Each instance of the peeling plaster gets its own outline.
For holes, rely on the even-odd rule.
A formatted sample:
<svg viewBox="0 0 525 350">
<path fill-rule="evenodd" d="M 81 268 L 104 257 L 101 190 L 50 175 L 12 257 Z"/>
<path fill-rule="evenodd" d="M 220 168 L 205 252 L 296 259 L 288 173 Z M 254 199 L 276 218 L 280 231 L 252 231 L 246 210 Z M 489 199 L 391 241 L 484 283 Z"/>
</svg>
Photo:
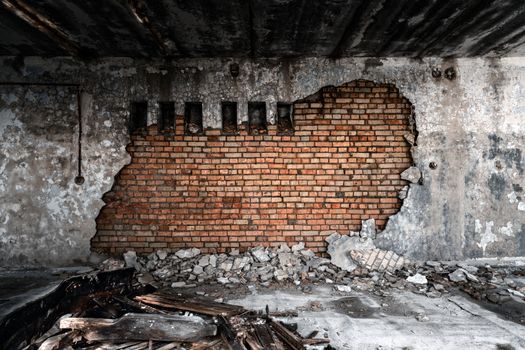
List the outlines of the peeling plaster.
<svg viewBox="0 0 525 350">
<path fill-rule="evenodd" d="M 504 235 L 511 237 L 515 236 L 514 235 L 512 228 L 513 226 L 512 222 L 507 222 L 506 226 L 499 228 L 499 232 Z"/>
<path fill-rule="evenodd" d="M 496 235 L 492 233 L 492 228 L 495 224 L 491 221 L 485 223 L 485 231 L 482 233 L 481 229 L 484 227 L 478 222 L 480 221 L 476 220 L 476 232 L 481 234 L 481 239 L 479 243 L 476 244 L 485 252 L 486 249 L 489 244 L 497 241 L 497 237 Z"/>
<path fill-rule="evenodd" d="M 311 95 L 324 86 L 339 85 L 359 78 L 394 84 L 413 105 L 419 136 L 412 150 L 415 166 L 423 173 L 421 184 L 411 184 L 400 212 L 391 217 L 384 231 L 378 234 L 376 245 L 413 258 L 459 259 L 471 257 L 519 255 L 520 228 L 525 224 L 523 194 L 512 187 L 523 179 L 525 144 L 525 58 L 444 60 L 436 58 L 417 60 L 402 58 L 375 59 L 382 64 L 369 65 L 366 58 L 325 59 L 309 58 L 295 60 L 197 59 L 147 62 L 123 58 L 112 58 L 82 64 L 68 58 L 48 59 L 28 56 L 20 70 L 10 67 L 8 58 L 1 58 L 0 79 L 7 80 L 79 82 L 87 95 L 83 95 L 84 123 L 82 170 L 87 182 L 82 186 L 75 186 L 77 125 L 75 95 L 67 89 L 51 88 L 0 88 L 0 200 L 11 205 L 16 204 L 21 207 L 16 213 L 0 208 L 0 226 L 0 263 L 65 264 L 88 258 L 90 238 L 95 234 L 95 219 L 103 204 L 101 195 L 111 189 L 115 174 L 131 160 L 125 149 L 128 143 L 127 124 L 130 100 L 148 100 L 150 124 L 155 122 L 161 94 L 167 94 L 175 103 L 177 115 L 183 114 L 185 101 L 203 101 L 204 127 L 217 128 L 221 126 L 220 101 L 230 100 L 238 102 L 240 122 L 247 120 L 247 102 L 261 100 L 267 103 L 268 121 L 273 124 L 277 101 L 290 102 Z M 454 66 L 458 74 L 455 80 L 435 79 L 430 74 L 433 67 L 445 68 Z M 239 64 L 240 74 L 235 78 L 231 77 L 228 66 L 234 62 Z M 162 79 L 170 79 L 170 91 L 163 91 Z M 438 165 L 434 170 L 429 167 L 430 161 Z"/>
</svg>

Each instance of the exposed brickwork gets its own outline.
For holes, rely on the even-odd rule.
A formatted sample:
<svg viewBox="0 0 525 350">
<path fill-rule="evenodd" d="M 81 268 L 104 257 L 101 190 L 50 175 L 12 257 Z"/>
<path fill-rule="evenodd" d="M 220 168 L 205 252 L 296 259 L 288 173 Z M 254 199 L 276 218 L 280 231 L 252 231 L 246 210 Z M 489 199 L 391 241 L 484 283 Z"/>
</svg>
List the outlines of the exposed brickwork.
<svg viewBox="0 0 525 350">
<path fill-rule="evenodd" d="M 192 246 L 200 248 L 207 252 L 224 251 L 234 247 L 244 248 L 257 245 L 269 245 L 304 241 L 307 247 L 319 252 L 325 252 L 325 237 L 333 230 L 343 234 L 360 229 L 361 220 L 374 217 L 379 228 L 383 228 L 388 218 L 399 210 L 401 202 L 396 196 L 406 182 L 400 179 L 400 173 L 411 165 L 410 146 L 402 136 L 409 132 L 410 105 L 392 85 L 356 81 L 336 88 L 324 88 L 315 96 L 294 104 L 295 132 L 293 136 L 279 136 L 275 126 L 269 126 L 268 135 L 250 136 L 242 128 L 238 136 L 223 136 L 219 130 L 207 130 L 204 136 L 184 136 L 183 116 L 178 116 L 175 135 L 167 136 L 158 134 L 156 125 L 149 127 L 146 135 L 135 134 L 128 149 L 133 161 L 117 175 L 113 190 L 103 198 L 106 203 L 97 220 L 98 233 L 92 241 L 93 250 L 114 253 L 130 249 L 140 252 L 149 252 L 162 248 L 175 249 Z"/>
</svg>

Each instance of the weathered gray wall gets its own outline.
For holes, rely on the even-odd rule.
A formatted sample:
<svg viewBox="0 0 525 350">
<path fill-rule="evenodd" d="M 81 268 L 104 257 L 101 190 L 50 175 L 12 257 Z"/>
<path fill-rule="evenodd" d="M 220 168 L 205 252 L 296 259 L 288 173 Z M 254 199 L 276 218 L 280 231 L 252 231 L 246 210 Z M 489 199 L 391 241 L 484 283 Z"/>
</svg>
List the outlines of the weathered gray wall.
<svg viewBox="0 0 525 350">
<path fill-rule="evenodd" d="M 77 126 L 75 89 L 56 87 L 0 87 L 0 264 L 36 264 L 59 265 L 84 260 L 89 254 L 89 242 L 95 231 L 95 219 L 102 205 L 101 195 L 110 189 L 115 175 L 130 159 L 124 148 L 129 140 L 126 127 L 130 101 L 147 99 L 150 103 L 149 123 L 154 123 L 157 113 L 156 100 L 176 100 L 177 112 L 182 114 L 184 101 L 202 100 L 206 127 L 220 128 L 220 100 L 239 101 L 239 114 L 245 121 L 248 100 L 266 101 L 269 105 L 269 120 L 273 123 L 276 101 L 292 101 L 310 95 L 326 85 L 337 85 L 360 78 L 394 83 L 414 105 L 419 134 L 417 147 L 413 149 L 415 163 L 423 173 L 423 183 L 412 185 L 400 213 L 392 217 L 376 244 L 414 258 L 457 259 L 469 257 L 525 255 L 525 58 L 440 60 L 431 58 L 417 61 L 405 59 L 305 59 L 294 61 L 239 61 L 241 74 L 236 80 L 230 76 L 228 67 L 232 60 L 193 60 L 169 62 L 144 62 L 125 59 L 108 59 L 87 64 L 67 59 L 26 58 L 23 62 L 8 57 L 0 59 L 0 81 L 55 82 L 81 83 L 83 87 L 84 154 L 83 171 L 87 181 L 81 186 L 75 186 Z M 459 74 L 455 80 L 435 79 L 430 74 L 432 67 L 446 68 L 454 66 Z M 437 169 L 429 169 L 429 162 L 436 162 Z"/>
</svg>

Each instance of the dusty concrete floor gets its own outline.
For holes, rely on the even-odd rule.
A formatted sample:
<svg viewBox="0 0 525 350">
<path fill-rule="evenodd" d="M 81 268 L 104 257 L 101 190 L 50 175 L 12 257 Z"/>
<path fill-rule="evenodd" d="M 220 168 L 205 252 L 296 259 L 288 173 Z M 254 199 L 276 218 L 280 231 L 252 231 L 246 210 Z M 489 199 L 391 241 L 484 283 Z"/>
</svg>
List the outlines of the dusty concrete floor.
<svg viewBox="0 0 525 350">
<path fill-rule="evenodd" d="M 479 305 L 466 296 L 458 294 L 435 298 L 431 298 L 407 291 L 391 290 L 388 296 L 379 296 L 366 292 L 356 292 L 344 293 L 334 291 L 331 285 L 314 286 L 309 294 L 293 289 L 266 291 L 252 290 L 250 294 L 237 298 L 233 296 L 224 301 L 251 309 L 264 309 L 267 304 L 270 310 L 298 310 L 298 317 L 283 318 L 286 322 L 297 323 L 299 334 L 306 336 L 315 330 L 319 330 L 319 335 L 329 338 L 334 348 L 363 350 L 370 349 L 411 349 L 415 350 L 444 349 L 525 349 L 525 327 L 519 324 L 506 319 L 502 316 Z"/>
</svg>

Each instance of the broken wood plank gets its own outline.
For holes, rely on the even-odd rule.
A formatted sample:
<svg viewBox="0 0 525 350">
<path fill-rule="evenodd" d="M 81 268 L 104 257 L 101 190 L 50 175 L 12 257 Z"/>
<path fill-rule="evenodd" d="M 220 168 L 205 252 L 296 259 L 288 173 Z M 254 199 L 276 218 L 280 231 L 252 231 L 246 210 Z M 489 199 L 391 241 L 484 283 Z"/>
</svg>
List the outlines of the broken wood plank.
<svg viewBox="0 0 525 350">
<path fill-rule="evenodd" d="M 303 343 L 303 339 L 299 336 L 295 334 L 284 326 L 283 324 L 278 321 L 270 320 L 270 327 L 281 340 L 293 350 L 301 350 L 305 349 Z"/>
<path fill-rule="evenodd" d="M 181 344 L 177 342 L 173 342 L 168 344 L 162 345 L 159 347 L 154 349 L 157 350 L 168 350 L 179 349 L 181 348 Z"/>
<path fill-rule="evenodd" d="M 68 331 L 68 332 L 56 334 L 48 338 L 39 346 L 38 350 L 58 350 L 62 349 L 67 342 L 72 338 L 73 331 Z"/>
<path fill-rule="evenodd" d="M 105 342 L 101 344 L 95 345 L 91 347 L 90 347 L 86 349 L 101 350 L 128 350 L 130 347 L 138 345 L 142 343 L 143 342 L 139 342 L 135 341 L 136 342 L 128 342 L 119 344 L 107 343 Z"/>
<path fill-rule="evenodd" d="M 242 314 L 248 311 L 241 306 L 228 304 L 227 303 L 217 302 L 207 297 L 175 293 L 165 290 L 161 290 L 152 294 L 161 296 L 169 300 L 176 301 L 180 303 L 184 303 L 193 305 L 200 305 L 202 309 L 208 310 L 210 316 L 219 316 L 219 314 L 215 315 L 215 313 L 220 312 L 220 315 L 229 317 Z"/>
<path fill-rule="evenodd" d="M 67 318 L 60 321 L 59 327 L 62 329 L 77 329 L 82 331 L 86 339 L 91 341 L 100 340 L 148 340 L 192 342 L 210 336 L 216 335 L 217 329 L 215 325 L 208 324 L 201 318 L 197 316 L 189 316 L 146 314 L 137 314 L 129 313 L 116 320 L 110 319 L 78 318 Z"/>
<path fill-rule="evenodd" d="M 132 300 L 124 296 L 113 296 L 112 299 L 113 299 L 129 308 L 130 309 L 134 311 L 149 313 L 155 314 L 156 313 L 161 314 L 165 314 L 167 315 L 172 313 L 156 308 L 150 306 L 143 303 Z"/>
<path fill-rule="evenodd" d="M 243 307 L 214 302 L 214 301 L 198 299 L 197 298 L 153 293 L 148 295 L 136 296 L 135 300 L 149 305 L 158 306 L 169 309 L 188 311 L 211 316 L 226 316 L 228 317 L 240 314 L 246 312 L 246 311 Z"/>
<path fill-rule="evenodd" d="M 269 348 L 266 348 L 260 343 L 255 335 L 251 332 L 247 332 L 244 340 L 246 344 L 252 350 L 266 350 Z"/>
<path fill-rule="evenodd" d="M 192 344 L 191 346 L 191 350 L 204 350 L 208 349 L 213 348 L 216 346 L 217 346 L 222 343 L 222 339 L 215 339 L 217 340 L 209 341 L 200 341 Z M 162 350 L 160 349 L 155 349 L 158 350 Z"/>
<path fill-rule="evenodd" d="M 259 325 L 255 325 L 255 333 L 259 341 L 265 349 L 276 349 L 277 347 L 274 340 L 270 329 L 268 325 L 266 324 L 257 324 Z"/>
<path fill-rule="evenodd" d="M 308 339 L 303 339 L 303 344 L 306 345 L 314 345 L 325 344 L 329 344 L 331 340 L 327 339 L 315 338 L 310 338 Z"/>
<path fill-rule="evenodd" d="M 228 347 L 228 349 L 233 350 L 244 350 L 246 349 L 243 344 L 239 340 L 236 333 L 234 333 L 230 324 L 226 318 L 219 316 L 218 319 L 218 327 L 221 337 L 223 341 Z"/>
</svg>

